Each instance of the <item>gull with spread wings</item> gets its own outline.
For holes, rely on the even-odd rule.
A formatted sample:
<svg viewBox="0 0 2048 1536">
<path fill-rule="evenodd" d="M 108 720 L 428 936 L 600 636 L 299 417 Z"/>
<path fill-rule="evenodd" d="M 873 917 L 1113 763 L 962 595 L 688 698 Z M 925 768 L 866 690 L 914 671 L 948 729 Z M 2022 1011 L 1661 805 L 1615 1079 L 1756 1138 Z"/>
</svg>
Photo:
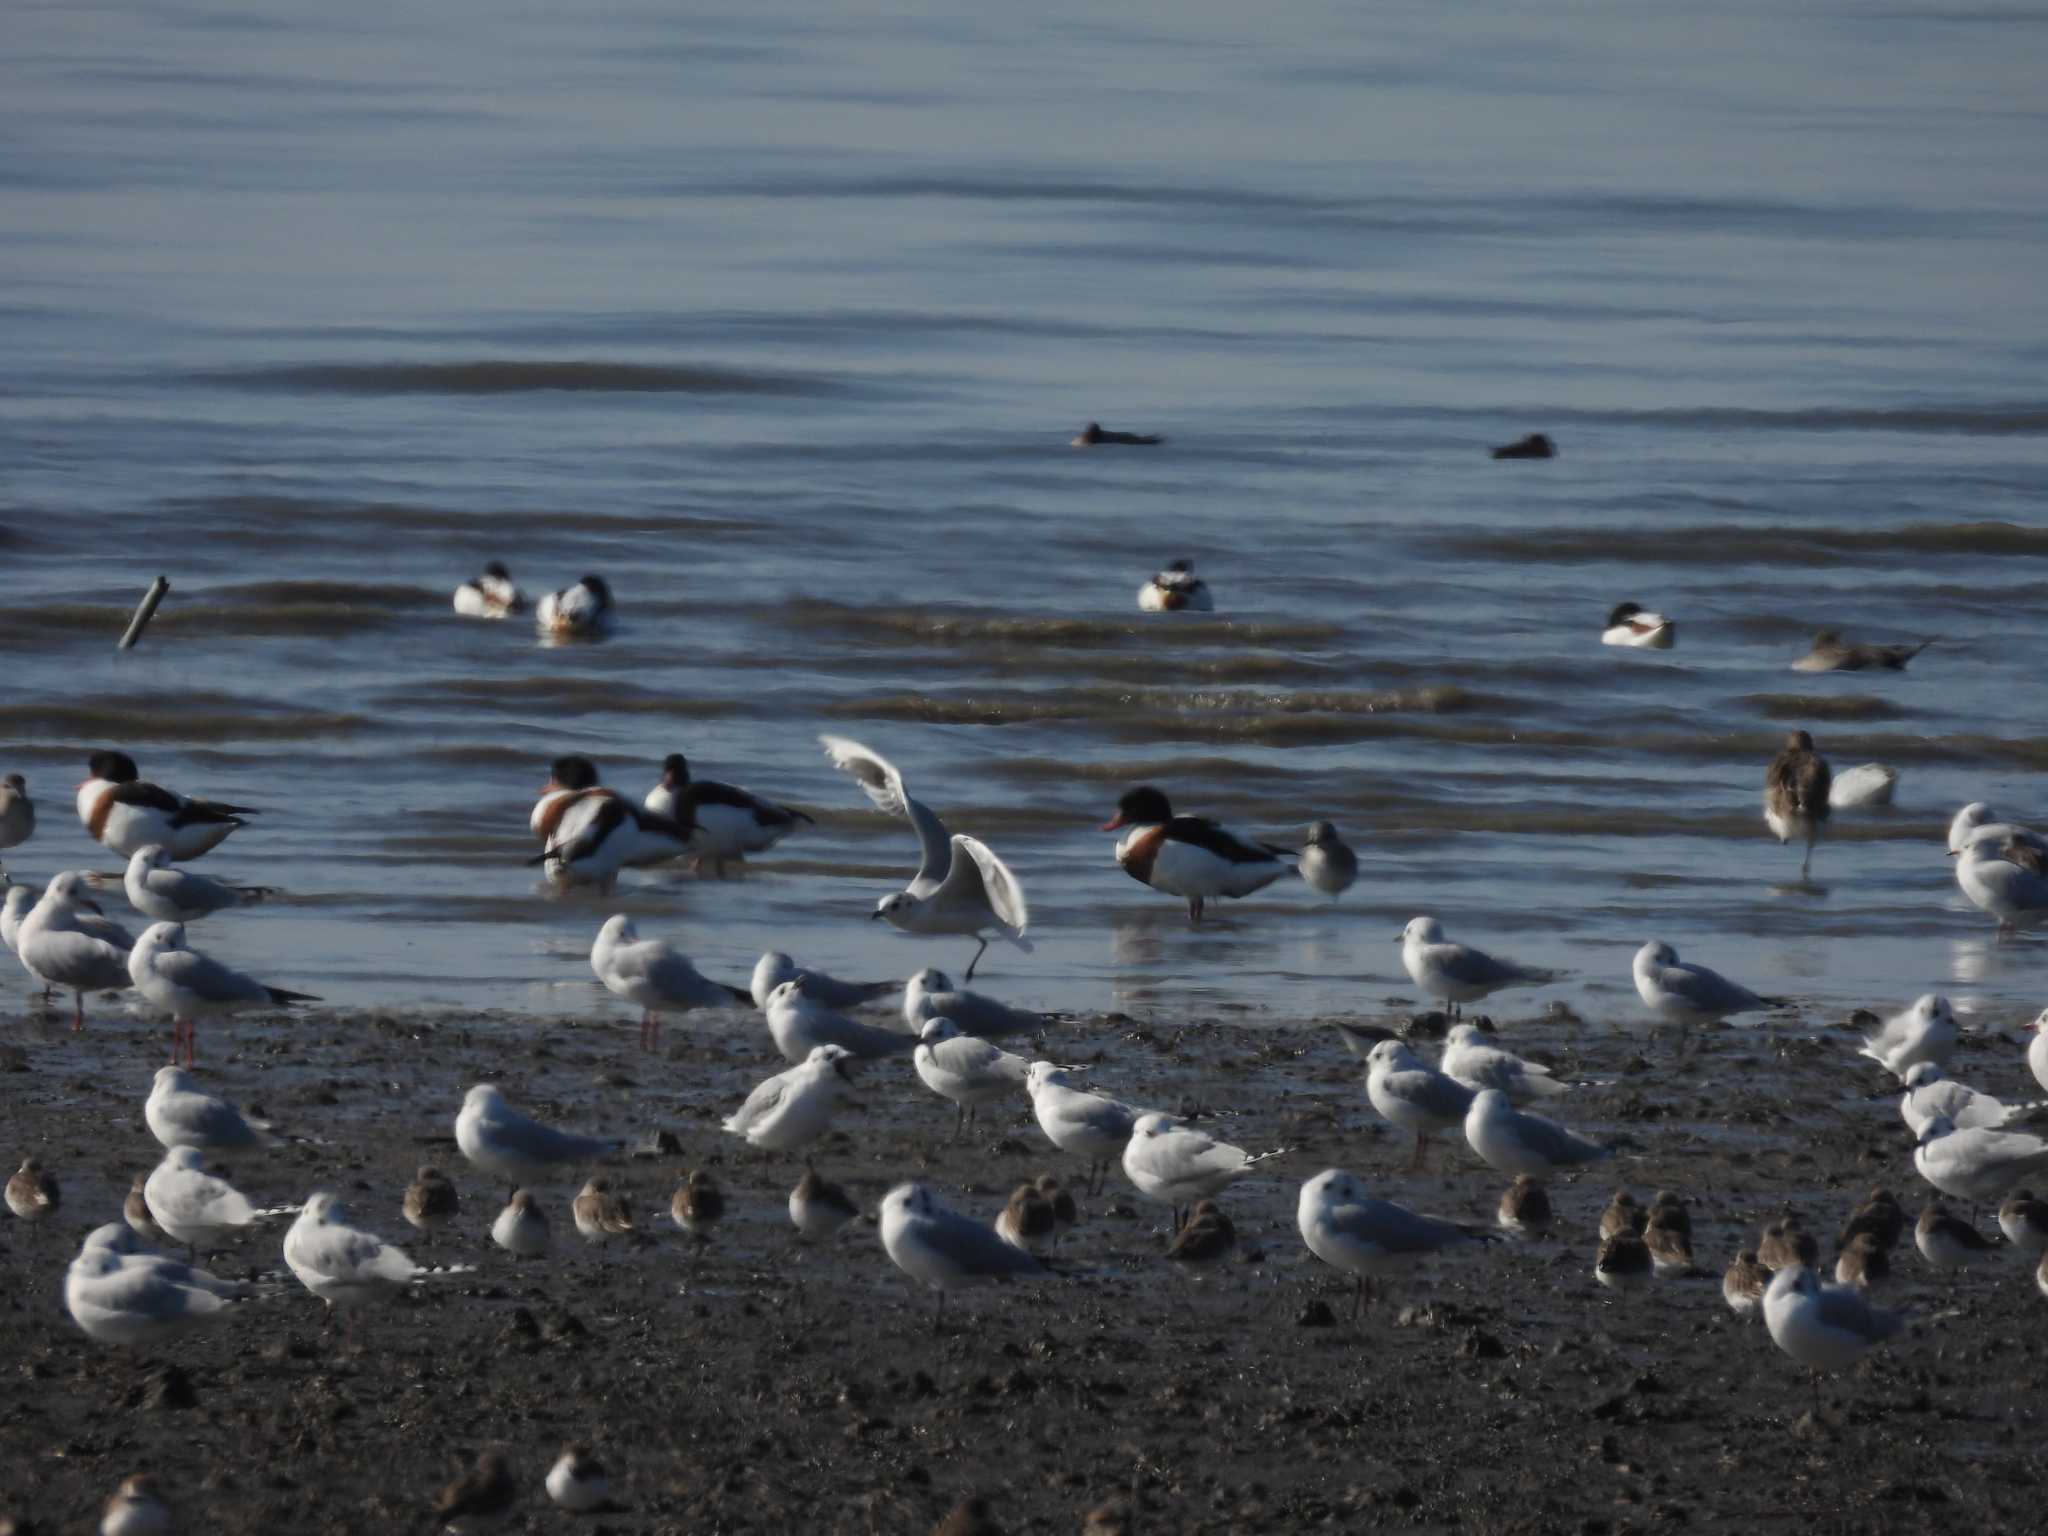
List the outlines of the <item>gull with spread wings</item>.
<svg viewBox="0 0 2048 1536">
<path fill-rule="evenodd" d="M 1033 948 L 1024 935 L 1030 918 L 1023 893 L 1012 872 L 983 842 L 965 835 L 950 835 L 937 814 L 907 794 L 901 775 L 887 760 L 860 744 L 839 736 L 819 737 L 832 764 L 851 775 L 879 810 L 910 819 L 922 849 L 919 868 L 905 890 L 881 899 L 873 916 L 905 932 L 922 935 L 960 934 L 978 937 L 979 947 L 964 974 L 969 979 L 990 942 L 989 931 L 1028 952 Z"/>
</svg>

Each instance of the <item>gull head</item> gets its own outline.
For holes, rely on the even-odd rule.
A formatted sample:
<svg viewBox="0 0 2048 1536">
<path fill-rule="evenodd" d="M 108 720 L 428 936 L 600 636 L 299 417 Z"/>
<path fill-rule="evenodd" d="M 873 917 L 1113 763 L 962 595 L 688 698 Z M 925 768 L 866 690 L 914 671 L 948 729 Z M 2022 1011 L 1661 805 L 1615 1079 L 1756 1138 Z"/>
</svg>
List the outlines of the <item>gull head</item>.
<svg viewBox="0 0 2048 1536">
<path fill-rule="evenodd" d="M 906 985 L 906 990 L 913 993 L 933 993 L 953 990 L 953 983 L 946 973 L 936 968 L 926 967 L 912 976 Z"/>
<path fill-rule="evenodd" d="M 1764 1297 L 1766 1305 L 1774 1302 L 1783 1303 L 1796 1293 L 1808 1297 L 1818 1297 L 1821 1287 L 1819 1277 L 1803 1264 L 1795 1264 L 1779 1270 L 1773 1275 Z"/>
<path fill-rule="evenodd" d="M 1154 1138 L 1174 1128 L 1178 1123 L 1174 1117 L 1165 1113 L 1154 1111 L 1142 1115 L 1133 1123 L 1132 1138 Z"/>
<path fill-rule="evenodd" d="M 1444 931 L 1439 920 L 1432 916 L 1423 915 L 1411 919 L 1397 939 L 1404 944 L 1430 944 L 1443 942 Z"/>
<path fill-rule="evenodd" d="M 1304 1183 L 1301 1193 L 1301 1205 L 1310 1207 L 1332 1205 L 1357 1200 L 1363 1197 L 1363 1190 L 1354 1175 L 1342 1169 L 1330 1168 Z"/>
<path fill-rule="evenodd" d="M 199 1172 L 204 1172 L 203 1159 L 198 1149 L 186 1146 L 168 1149 L 162 1165 Z"/>
<path fill-rule="evenodd" d="M 1923 1148 L 1933 1142 L 1954 1132 L 1955 1126 L 1948 1115 L 1938 1113 L 1929 1119 L 1923 1128 L 1916 1146 Z"/>
<path fill-rule="evenodd" d="M 896 1186 L 882 1199 L 880 1213 L 883 1222 L 900 1221 L 912 1215 L 927 1217 L 935 1213 L 937 1203 L 923 1184 L 910 1182 Z"/>
<path fill-rule="evenodd" d="M 84 894 L 85 875 L 78 871 L 64 871 L 56 875 L 45 889 L 42 901 L 51 905 L 72 905 L 98 913 L 102 910 L 97 903 Z"/>
<path fill-rule="evenodd" d="M 1483 1033 L 1475 1024 L 1461 1022 L 1451 1026 L 1446 1037 L 1446 1047 L 1465 1047 L 1483 1044 Z"/>
<path fill-rule="evenodd" d="M 113 1254 L 131 1254 L 140 1251 L 140 1238 L 124 1221 L 98 1226 L 88 1235 L 81 1247 L 81 1253 L 95 1250 Z"/>
<path fill-rule="evenodd" d="M 900 928 L 906 925 L 919 905 L 919 900 L 907 891 L 900 891 L 879 900 L 870 920 L 885 920 Z"/>
<path fill-rule="evenodd" d="M 1903 1080 L 1904 1089 L 1909 1090 L 1939 1082 L 1944 1079 L 1944 1074 L 1936 1063 L 1923 1061 L 1915 1064 L 1909 1069 Z"/>
<path fill-rule="evenodd" d="M 960 1037 L 962 1033 L 952 1021 L 941 1016 L 935 1016 L 925 1021 L 920 1031 L 919 1040 L 921 1045 L 930 1046 L 948 1039 Z"/>
<path fill-rule="evenodd" d="M 301 1210 L 299 1222 L 308 1225 L 321 1225 L 344 1220 L 346 1213 L 338 1197 L 328 1192 L 316 1191 L 309 1196 Z"/>
<path fill-rule="evenodd" d="M 1987 802 L 1978 801 L 1964 805 L 1955 815 L 1950 826 L 1948 836 L 1948 851 L 1952 856 L 1961 852 L 1971 832 L 1978 827 L 1992 823 L 1996 816 Z"/>
<path fill-rule="evenodd" d="M 764 1011 L 772 1011 L 797 1008 L 803 1000 L 800 978 L 778 983 L 768 991 Z"/>
<path fill-rule="evenodd" d="M 193 1091 L 196 1085 L 189 1073 L 182 1067 L 167 1065 L 156 1070 L 153 1091 L 167 1093 Z"/>
<path fill-rule="evenodd" d="M 152 951 L 174 951 L 185 949 L 185 932 L 183 924 L 165 921 L 154 923 L 143 931 L 137 942 L 137 949 L 147 948 Z"/>
<path fill-rule="evenodd" d="M 1370 1071 L 1381 1072 L 1419 1068 L 1423 1065 L 1405 1043 L 1397 1039 L 1378 1041 L 1367 1054 L 1366 1059 Z"/>
<path fill-rule="evenodd" d="M 1067 1071 L 1056 1064 L 1045 1061 L 1033 1061 L 1027 1069 L 1026 1082 L 1027 1092 L 1034 1095 L 1049 1086 L 1071 1086 Z"/>
<path fill-rule="evenodd" d="M 137 849 L 131 860 L 131 868 L 151 869 L 166 867 L 170 862 L 168 850 L 161 844 L 149 844 Z"/>
<path fill-rule="evenodd" d="M 635 942 L 638 937 L 637 929 L 632 919 L 624 914 L 614 914 L 605 921 L 597 937 L 597 943 L 614 945 Z"/>
<path fill-rule="evenodd" d="M 852 1053 L 845 1048 L 834 1044 L 825 1044 L 813 1048 L 806 1060 L 806 1065 L 814 1069 L 821 1078 L 828 1070 L 846 1083 L 851 1083 L 853 1079 L 846 1063 L 852 1059 Z"/>
<path fill-rule="evenodd" d="M 1678 954 L 1674 947 L 1662 941 L 1652 941 L 1643 945 L 1635 956 L 1634 967 L 1638 974 L 1650 970 L 1674 966 L 1678 963 Z"/>
<path fill-rule="evenodd" d="M 1475 1094 L 1468 1111 L 1468 1120 L 1474 1118 L 1485 1121 L 1503 1118 L 1512 1113 L 1512 1107 L 1506 1095 L 1501 1090 L 1488 1088 Z"/>
<path fill-rule="evenodd" d="M 466 1092 L 463 1107 L 463 1113 L 474 1112 L 479 1115 L 496 1111 L 504 1108 L 505 1102 L 500 1091 L 494 1084 L 476 1084 Z"/>
<path fill-rule="evenodd" d="M 1909 1011 L 1912 1019 L 1923 1024 L 1946 1023 L 1952 1026 L 1954 1021 L 1950 1003 L 1946 998 L 1935 994 L 1925 994 L 1916 1000 Z"/>
</svg>

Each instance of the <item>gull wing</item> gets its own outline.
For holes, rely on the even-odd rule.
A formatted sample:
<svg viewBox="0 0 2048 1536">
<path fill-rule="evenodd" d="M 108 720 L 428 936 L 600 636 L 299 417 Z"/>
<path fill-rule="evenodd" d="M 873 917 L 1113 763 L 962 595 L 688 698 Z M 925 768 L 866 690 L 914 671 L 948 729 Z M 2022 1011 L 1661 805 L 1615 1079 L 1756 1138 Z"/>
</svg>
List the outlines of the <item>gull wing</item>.
<svg viewBox="0 0 2048 1536">
<path fill-rule="evenodd" d="M 947 876 L 952 855 L 947 830 L 938 816 L 922 803 L 909 796 L 899 771 L 878 753 L 848 738 L 822 734 L 819 739 L 833 765 L 853 777 L 875 806 L 886 813 L 905 817 L 911 822 L 920 842 L 920 866 L 908 889 L 912 895 L 925 899 L 935 892 Z"/>
<path fill-rule="evenodd" d="M 942 902 L 986 902 L 1000 924 L 1021 938 L 1028 924 L 1029 914 L 1020 885 L 1004 863 L 983 842 L 965 835 L 955 835 L 951 840 L 954 851 L 945 881 L 932 898 Z"/>
</svg>

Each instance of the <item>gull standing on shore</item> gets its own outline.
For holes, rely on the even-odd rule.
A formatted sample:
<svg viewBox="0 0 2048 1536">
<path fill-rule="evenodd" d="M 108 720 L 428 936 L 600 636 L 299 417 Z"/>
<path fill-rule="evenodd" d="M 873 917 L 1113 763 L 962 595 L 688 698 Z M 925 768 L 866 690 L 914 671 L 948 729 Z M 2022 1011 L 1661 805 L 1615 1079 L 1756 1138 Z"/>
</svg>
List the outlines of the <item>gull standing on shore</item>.
<svg viewBox="0 0 2048 1536">
<path fill-rule="evenodd" d="M 10 773 L 0 780 L 0 853 L 24 843 L 34 834 L 36 822 L 34 801 L 28 796 L 25 778 L 21 773 Z M 0 862 L 0 877 L 4 877 L 4 862 Z"/>
<path fill-rule="evenodd" d="M 137 850 L 128 862 L 123 881 L 125 892 L 132 906 L 146 917 L 158 921 L 186 923 L 226 909 L 255 902 L 272 893 L 269 888 L 236 886 L 173 866 L 169 852 L 159 844 L 151 844 Z"/>
<path fill-rule="evenodd" d="M 182 923 L 159 922 L 146 929 L 128 956 L 127 968 L 134 986 L 153 1005 L 171 1014 L 173 1022 L 172 1060 L 176 1062 L 181 1041 L 188 1066 L 196 1061 L 196 1024 L 200 1018 L 230 1013 L 254 1006 L 320 1001 L 319 997 L 269 986 L 187 947 Z"/>
<path fill-rule="evenodd" d="M 985 1038 L 996 1038 L 1044 1029 L 1055 1017 L 1007 1005 L 985 994 L 956 987 L 945 973 L 929 966 L 913 975 L 904 988 L 903 1015 L 911 1030 L 920 1030 L 925 1022 L 934 1017 L 946 1017 L 964 1034 Z"/>
<path fill-rule="evenodd" d="M 1197 1201 L 1219 1195 L 1260 1163 L 1288 1153 L 1287 1147 L 1255 1155 L 1218 1140 L 1163 1113 L 1153 1112 L 1138 1117 L 1121 1159 L 1124 1172 L 1141 1193 L 1172 1208 L 1174 1231 L 1182 1225 L 1182 1210 Z"/>
<path fill-rule="evenodd" d="M 416 1264 L 400 1250 L 369 1231 L 350 1225 L 346 1210 L 333 1194 L 317 1191 L 309 1197 L 285 1239 L 282 1251 L 287 1265 L 308 1291 L 333 1307 L 385 1300 L 417 1279 L 470 1272 L 470 1266 L 430 1269 Z"/>
<path fill-rule="evenodd" d="M 750 994 L 757 1008 L 765 1009 L 770 995 L 775 987 L 786 981 L 798 981 L 805 995 L 831 1009 L 843 1011 L 885 998 L 899 990 L 899 984 L 892 981 L 870 982 L 846 982 L 816 969 L 801 966 L 787 953 L 767 950 L 760 958 L 751 977 Z"/>
<path fill-rule="evenodd" d="M 1613 1150 L 1592 1141 L 1547 1118 L 1516 1110 L 1500 1090 L 1486 1089 L 1475 1095 L 1463 1126 L 1469 1146 L 1491 1167 L 1511 1176 L 1525 1173 L 1540 1177 L 1559 1169 L 1610 1158 Z"/>
<path fill-rule="evenodd" d="M 193 1077 L 182 1067 L 167 1064 L 156 1071 L 152 1089 L 143 1109 L 150 1132 L 167 1148 L 189 1147 L 203 1151 L 227 1151 L 261 1144 L 257 1130 L 233 1104 L 199 1090 Z"/>
<path fill-rule="evenodd" d="M 978 1038 L 964 1034 L 946 1017 L 934 1017 L 926 1021 L 913 1053 L 915 1071 L 930 1091 L 956 1104 L 955 1141 L 980 1105 L 1015 1093 L 1028 1079 L 1030 1062 Z"/>
<path fill-rule="evenodd" d="M 594 1162 L 620 1149 L 617 1139 L 585 1136 L 552 1128 L 512 1108 L 494 1084 L 478 1084 L 469 1089 L 455 1122 L 455 1140 L 464 1157 L 481 1172 L 502 1178 L 509 1187 L 537 1181 L 562 1169 Z"/>
<path fill-rule="evenodd" d="M 1638 995 L 1656 1017 L 1684 1028 L 1718 1022 L 1732 1015 L 1779 1006 L 1773 1000 L 1763 998 L 1706 967 L 1681 961 L 1675 948 L 1661 941 L 1650 941 L 1637 951 L 1631 967 Z"/>
<path fill-rule="evenodd" d="M 779 1053 L 792 1064 L 802 1064 L 816 1048 L 825 1044 L 839 1047 L 855 1058 L 865 1060 L 912 1053 L 919 1037 L 906 1031 L 870 1024 L 835 1012 L 806 993 L 800 981 L 780 983 L 770 994 L 764 1011 L 768 1029 Z"/>
<path fill-rule="evenodd" d="M 75 998 L 74 1031 L 84 1028 L 83 998 L 87 991 L 125 990 L 131 985 L 128 966 L 132 940 L 124 929 L 101 916 L 98 905 L 82 894 L 83 875 L 68 870 L 54 877 L 16 931 L 16 954 L 27 971 L 49 989 L 72 990 Z"/>
<path fill-rule="evenodd" d="M 1101 1094 L 1075 1087 L 1067 1071 L 1052 1063 L 1037 1060 L 1027 1070 L 1026 1085 L 1040 1129 L 1058 1149 L 1088 1159 L 1088 1187 L 1091 1192 L 1101 1186 L 1098 1170 L 1105 1170 L 1111 1160 L 1120 1157 L 1143 1111 Z"/>
<path fill-rule="evenodd" d="M 1508 987 L 1545 985 L 1558 979 L 1556 973 L 1499 959 L 1473 947 L 1448 940 L 1438 919 L 1425 915 L 1413 918 L 1395 940 L 1403 945 L 1402 961 L 1415 986 L 1426 994 L 1450 1005 L 1454 1017 L 1461 1011 L 1461 1004 L 1477 1001 Z"/>
<path fill-rule="evenodd" d="M 640 940 L 633 920 L 622 913 L 607 918 L 594 941 L 589 960 L 594 975 L 610 992 L 643 1008 L 640 1045 L 644 1051 L 658 1048 L 661 1012 L 681 1013 L 700 1008 L 729 1008 L 752 1003 L 750 992 L 706 979 L 681 953 L 662 940 Z"/>
<path fill-rule="evenodd" d="M 1359 1181 L 1347 1171 L 1332 1168 L 1303 1183 L 1297 1203 L 1297 1225 L 1305 1245 L 1317 1258 L 1356 1277 L 1357 1287 L 1353 1316 L 1358 1317 L 1365 1303 L 1368 1279 L 1407 1266 L 1450 1248 L 1492 1240 L 1492 1235 L 1458 1223 L 1419 1214 L 1401 1206 L 1367 1195 Z"/>
<path fill-rule="evenodd" d="M 1449 1029 L 1440 1059 L 1441 1072 L 1474 1092 L 1487 1088 L 1499 1089 L 1519 1104 L 1567 1094 L 1573 1085 L 1554 1076 L 1550 1068 L 1487 1044 L 1481 1030 L 1471 1023 L 1457 1023 Z"/>
<path fill-rule="evenodd" d="M 891 1190 L 881 1203 L 880 1238 L 891 1261 L 907 1275 L 939 1293 L 932 1326 L 935 1333 L 941 1326 L 947 1291 L 1002 1281 L 1044 1278 L 1052 1273 L 1033 1255 L 1004 1241 L 993 1228 L 943 1207 L 922 1184 L 908 1182 Z"/>
<path fill-rule="evenodd" d="M 839 1045 L 825 1044 L 813 1048 L 804 1062 L 757 1085 L 738 1110 L 723 1122 L 724 1131 L 743 1137 L 749 1144 L 770 1152 L 794 1151 L 818 1139 L 829 1129 L 843 1089 L 853 1081 L 845 1066 L 852 1054 Z"/>
<path fill-rule="evenodd" d="M 1414 1155 L 1407 1168 L 1418 1171 L 1425 1162 L 1429 1135 L 1462 1124 L 1472 1102 L 1475 1090 L 1424 1063 L 1402 1040 L 1388 1040 L 1377 1043 L 1368 1054 L 1367 1096 L 1374 1109 L 1397 1129 L 1415 1134 Z"/>
</svg>

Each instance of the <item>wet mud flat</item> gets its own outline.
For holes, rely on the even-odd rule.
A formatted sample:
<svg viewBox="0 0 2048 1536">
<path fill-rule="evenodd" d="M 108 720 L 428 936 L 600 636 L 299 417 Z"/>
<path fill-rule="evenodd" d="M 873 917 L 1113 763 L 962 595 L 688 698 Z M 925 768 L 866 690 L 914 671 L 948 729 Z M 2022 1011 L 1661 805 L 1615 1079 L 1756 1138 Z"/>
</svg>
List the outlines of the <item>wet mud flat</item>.
<svg viewBox="0 0 2048 1536">
<path fill-rule="evenodd" d="M 432 1493 L 477 1449 L 501 1448 L 525 1491 L 509 1530 L 922 1532 L 968 1493 L 985 1495 L 1000 1530 L 1068 1532 L 1115 1499 L 1147 1533 L 1327 1529 L 1613 1532 L 1657 1529 L 2038 1530 L 2047 1305 L 2018 1257 L 1950 1282 L 1901 1245 L 1887 1300 L 1916 1314 L 1907 1333 L 1813 1395 L 1806 1375 L 1720 1302 L 1720 1268 L 1789 1202 L 1824 1241 L 1874 1182 L 1920 1206 L 1907 1132 L 1843 1023 L 1815 1015 L 1702 1034 L 1682 1059 L 1670 1035 L 1500 1009 L 1501 1042 L 1608 1085 L 1574 1090 L 1560 1117 L 1622 1146 L 1616 1161 L 1552 1186 L 1560 1221 L 1549 1241 L 1501 1241 L 1393 1279 L 1356 1323 L 1348 1281 L 1304 1253 L 1293 1217 L 1299 1181 L 1337 1164 L 1415 1208 L 1489 1224 L 1504 1181 L 1445 1135 L 1422 1173 L 1364 1100 L 1361 1066 L 1328 1023 L 1229 1012 L 1199 1020 L 1095 1015 L 1051 1028 L 1041 1046 L 1139 1106 L 1201 1111 L 1226 1140 L 1297 1149 L 1231 1192 L 1239 1255 L 1194 1276 L 1162 1258 L 1167 1216 L 1114 1173 L 1060 1249 L 1058 1279 L 953 1296 L 934 1335 L 930 1294 L 911 1290 L 864 1219 L 824 1243 L 797 1240 L 784 1205 L 801 1165 L 745 1149 L 717 1123 L 774 1064 L 757 1017 L 668 1026 L 658 1055 L 637 1052 L 635 1022 L 389 1012 L 246 1020 L 202 1030 L 200 1080 L 300 1139 L 219 1162 L 260 1207 L 326 1189 L 420 1262 L 478 1267 L 336 1319 L 294 1282 L 142 1357 L 89 1343 L 61 1310 L 63 1266 L 159 1153 L 140 1110 L 168 1034 L 112 1014 L 84 1032 L 17 1010 L 0 1064 L 1 1155 L 37 1154 L 65 1187 L 57 1218 L 0 1223 L 0 1509 L 34 1531 L 88 1531 L 103 1497 L 135 1470 L 161 1478 L 186 1532 L 429 1530 Z M 870 1211 L 893 1183 L 919 1177 L 955 1208 L 992 1218 L 1014 1182 L 1049 1169 L 1078 1186 L 1082 1169 L 1044 1144 L 1021 1092 L 954 1144 L 952 1107 L 923 1090 L 906 1061 L 865 1067 L 856 1100 L 814 1158 Z M 487 1241 L 506 1190 L 464 1167 L 450 1135 L 464 1089 L 484 1080 L 544 1118 L 645 1143 L 665 1130 L 681 1152 L 621 1155 L 611 1167 L 650 1241 L 592 1250 L 575 1233 L 567 1205 L 580 1178 L 537 1186 L 555 1228 L 552 1253 L 522 1265 Z M 1703 1274 L 1616 1299 L 1591 1279 L 1597 1215 L 1616 1184 L 1689 1198 Z M 541 1477 L 566 1440 L 588 1441 L 612 1472 L 616 1512 L 575 1518 L 547 1504 Z M 423 1161 L 447 1170 L 464 1202 L 453 1228 L 425 1239 L 400 1218 L 401 1191 Z M 710 1167 L 731 1207 L 708 1244 L 685 1238 L 666 1214 L 679 1171 Z M 2022 1098 L 2018 1045 L 1995 1034 L 1968 1038 L 1953 1075 Z M 281 1221 L 214 1261 L 222 1274 L 280 1273 Z"/>
</svg>

